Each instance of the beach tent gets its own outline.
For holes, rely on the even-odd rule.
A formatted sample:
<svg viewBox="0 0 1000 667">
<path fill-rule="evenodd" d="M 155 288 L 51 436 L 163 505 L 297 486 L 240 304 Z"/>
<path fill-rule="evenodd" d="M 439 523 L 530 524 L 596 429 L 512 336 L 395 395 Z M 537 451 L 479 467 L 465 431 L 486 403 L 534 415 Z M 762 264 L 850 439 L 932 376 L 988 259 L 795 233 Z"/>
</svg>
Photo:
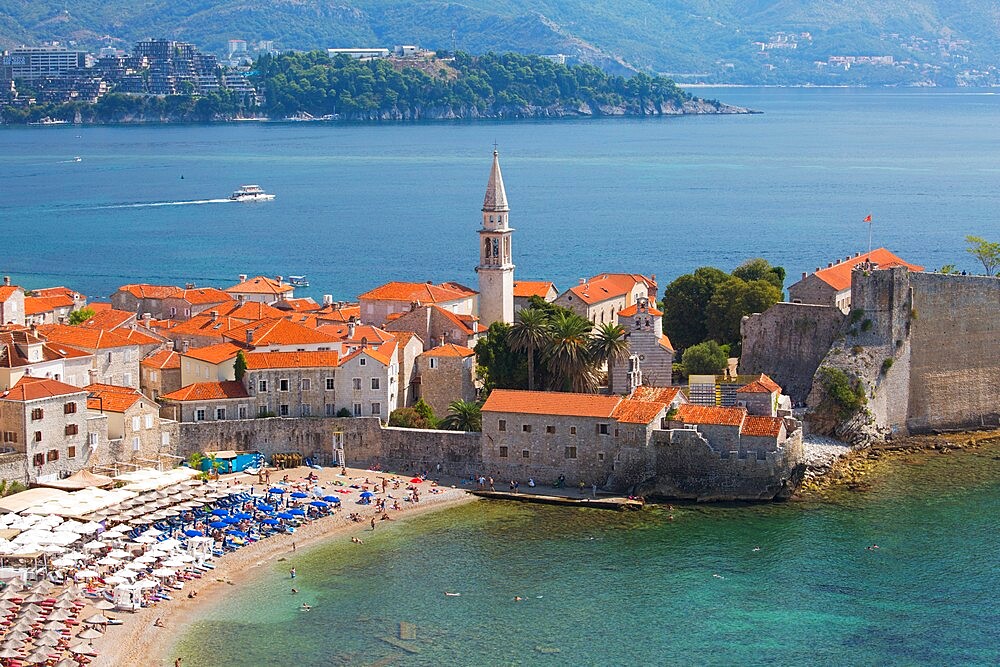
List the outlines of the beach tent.
<svg viewBox="0 0 1000 667">
<path fill-rule="evenodd" d="M 73 491 L 91 487 L 109 488 L 114 482 L 112 478 L 102 475 L 95 474 L 83 469 L 75 473 L 64 479 L 47 482 L 38 482 L 38 486 L 60 489 L 68 491 Z"/>
<path fill-rule="evenodd" d="M 19 513 L 31 508 L 39 506 L 49 501 L 62 499 L 71 495 L 63 490 L 48 488 L 33 488 L 6 497 L 0 498 L 0 513 Z"/>
<path fill-rule="evenodd" d="M 141 589 L 133 584 L 122 583 L 117 585 L 113 590 L 113 601 L 116 608 L 122 610 L 136 611 L 141 608 L 142 596 Z"/>
</svg>

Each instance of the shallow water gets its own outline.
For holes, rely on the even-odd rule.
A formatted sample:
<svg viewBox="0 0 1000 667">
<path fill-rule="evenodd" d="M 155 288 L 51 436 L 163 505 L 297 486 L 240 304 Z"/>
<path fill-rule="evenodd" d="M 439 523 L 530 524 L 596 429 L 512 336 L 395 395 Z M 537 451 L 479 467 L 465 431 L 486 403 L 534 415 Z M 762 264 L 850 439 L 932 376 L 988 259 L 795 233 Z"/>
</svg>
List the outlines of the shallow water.
<svg viewBox="0 0 1000 667">
<path fill-rule="evenodd" d="M 892 464 L 867 493 L 834 493 L 830 502 L 726 506 L 677 506 L 672 513 L 662 507 L 630 514 L 483 501 L 369 531 L 358 530 L 366 544 L 351 545 L 347 536 L 299 554 L 207 610 L 175 648 L 187 666 L 372 664 L 384 658 L 397 665 L 822 664 L 995 664 L 1000 661 L 1000 615 L 993 599 L 1000 587 L 997 551 L 1000 526 L 1000 453 L 1000 449 L 918 456 L 919 463 Z M 401 620 L 416 625 L 418 654 L 406 654 L 379 638 L 396 636 Z M 297 566 L 299 595 L 291 595 L 288 569 Z M 315 606 L 311 613 L 297 611 L 303 600 Z"/>
</svg>

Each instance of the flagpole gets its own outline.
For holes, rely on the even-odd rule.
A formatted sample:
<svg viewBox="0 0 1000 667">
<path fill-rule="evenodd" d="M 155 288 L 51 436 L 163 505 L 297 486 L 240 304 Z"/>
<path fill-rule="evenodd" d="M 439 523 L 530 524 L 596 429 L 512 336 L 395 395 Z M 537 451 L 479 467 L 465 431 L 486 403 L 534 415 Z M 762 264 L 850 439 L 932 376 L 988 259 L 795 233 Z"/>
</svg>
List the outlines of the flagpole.
<svg viewBox="0 0 1000 667">
<path fill-rule="evenodd" d="M 873 222 L 873 218 L 870 213 L 863 221 L 869 224 L 868 247 L 868 258 L 870 262 L 870 254 L 872 250 L 872 236 Z"/>
</svg>

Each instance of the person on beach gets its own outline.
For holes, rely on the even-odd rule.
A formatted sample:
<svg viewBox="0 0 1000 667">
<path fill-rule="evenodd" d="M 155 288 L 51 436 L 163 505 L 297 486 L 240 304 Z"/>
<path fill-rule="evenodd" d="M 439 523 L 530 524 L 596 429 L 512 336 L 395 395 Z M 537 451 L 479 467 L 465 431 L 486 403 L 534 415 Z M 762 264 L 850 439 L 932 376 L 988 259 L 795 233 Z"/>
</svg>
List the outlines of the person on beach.
<svg viewBox="0 0 1000 667">
<path fill-rule="evenodd" d="M 528 483 L 529 488 L 535 488 L 536 485 L 534 480 L 532 479 L 534 478 L 529 478 Z"/>
<path fill-rule="evenodd" d="M 376 526 L 376 520 L 374 516 L 371 519 L 370 526 L 371 524 L 371 530 L 374 531 Z"/>
<path fill-rule="evenodd" d="M 293 540 L 292 545 L 292 552 L 294 553 L 296 550 L 296 544 Z"/>
<path fill-rule="evenodd" d="M 291 579 L 295 579 L 297 575 L 295 566 L 294 568 L 293 566 L 290 571 L 290 577 Z"/>
<path fill-rule="evenodd" d="M 174 662 L 174 667 L 181 667 L 182 658 L 178 657 L 177 657 Z"/>
<path fill-rule="evenodd" d="M 492 476 L 488 478 L 488 480 L 490 491 L 495 491 L 494 482 L 494 480 Z"/>
<path fill-rule="evenodd" d="M 294 588 L 292 588 L 291 591 L 292 594 L 296 594 L 299 592 L 298 589 Z"/>
</svg>

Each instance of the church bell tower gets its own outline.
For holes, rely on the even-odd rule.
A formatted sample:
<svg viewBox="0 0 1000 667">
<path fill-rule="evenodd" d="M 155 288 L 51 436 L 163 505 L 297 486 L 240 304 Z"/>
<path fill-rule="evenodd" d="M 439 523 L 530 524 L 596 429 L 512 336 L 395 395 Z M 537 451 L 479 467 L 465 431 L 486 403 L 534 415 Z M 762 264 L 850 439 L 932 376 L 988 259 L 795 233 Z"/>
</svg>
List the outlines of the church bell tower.
<svg viewBox="0 0 1000 667">
<path fill-rule="evenodd" d="M 513 229 L 508 226 L 509 209 L 497 153 L 494 149 L 492 165 L 482 210 L 482 227 L 479 231 L 480 243 L 480 262 L 476 270 L 479 278 L 479 314 L 481 323 L 487 327 L 494 322 L 512 323 L 514 318 L 513 285 L 514 287 L 511 238 Z"/>
</svg>

